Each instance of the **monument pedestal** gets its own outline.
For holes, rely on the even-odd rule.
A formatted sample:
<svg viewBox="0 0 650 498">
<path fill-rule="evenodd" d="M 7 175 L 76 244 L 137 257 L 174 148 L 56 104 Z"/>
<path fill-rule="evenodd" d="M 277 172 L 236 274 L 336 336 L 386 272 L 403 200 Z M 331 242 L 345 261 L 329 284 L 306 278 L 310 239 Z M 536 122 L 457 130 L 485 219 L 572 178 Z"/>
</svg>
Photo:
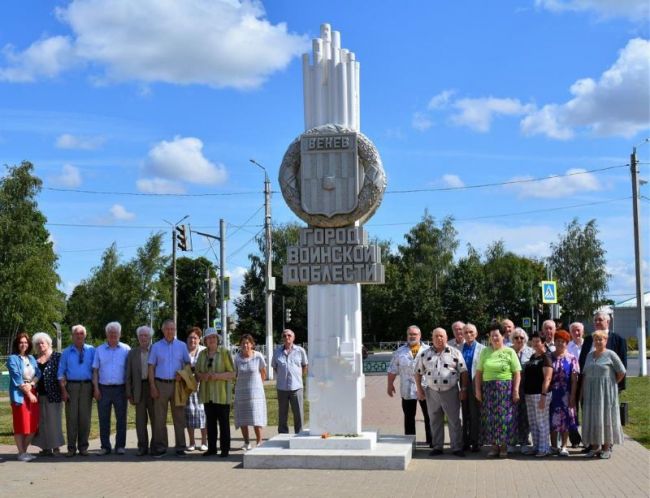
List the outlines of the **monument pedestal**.
<svg viewBox="0 0 650 498">
<path fill-rule="evenodd" d="M 243 467 L 247 469 L 319 469 L 342 470 L 406 470 L 410 462 L 415 442 L 415 436 L 394 436 L 390 435 L 380 436 L 373 432 L 363 432 L 357 437 L 334 436 L 327 438 L 312 436 L 302 433 L 298 435 L 280 434 L 244 454 Z"/>
</svg>

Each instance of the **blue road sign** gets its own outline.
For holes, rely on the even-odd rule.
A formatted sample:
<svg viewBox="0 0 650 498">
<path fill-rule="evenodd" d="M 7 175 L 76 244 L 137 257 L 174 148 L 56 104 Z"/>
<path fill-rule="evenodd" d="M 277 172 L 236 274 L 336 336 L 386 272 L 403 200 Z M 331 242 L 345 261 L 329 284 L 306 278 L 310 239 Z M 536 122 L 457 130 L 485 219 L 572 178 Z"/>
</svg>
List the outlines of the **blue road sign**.
<svg viewBox="0 0 650 498">
<path fill-rule="evenodd" d="M 556 281 L 541 281 L 542 293 L 542 302 L 545 304 L 557 304 L 557 288 Z"/>
</svg>

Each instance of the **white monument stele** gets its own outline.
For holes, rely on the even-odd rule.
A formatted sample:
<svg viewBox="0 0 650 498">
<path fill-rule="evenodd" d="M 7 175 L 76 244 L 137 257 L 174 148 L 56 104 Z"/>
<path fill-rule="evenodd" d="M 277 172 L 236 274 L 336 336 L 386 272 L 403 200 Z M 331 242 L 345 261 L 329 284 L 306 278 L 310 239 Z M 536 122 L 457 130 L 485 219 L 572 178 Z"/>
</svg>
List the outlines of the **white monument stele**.
<svg viewBox="0 0 650 498">
<path fill-rule="evenodd" d="M 308 224 L 301 230 L 298 246 L 287 247 L 287 263 L 283 270 L 283 282 L 287 285 L 308 285 L 308 340 L 309 370 L 307 393 L 310 405 L 309 428 L 299 435 L 279 435 L 244 455 L 244 468 L 405 469 L 411 459 L 414 436 L 377 436 L 376 432 L 362 431 L 362 401 L 365 395 L 365 382 L 362 359 L 361 284 L 384 284 L 384 273 L 379 246 L 368 242 L 368 235 L 362 225 L 379 208 L 386 186 L 386 179 L 379 155 L 371 141 L 360 132 L 359 63 L 352 52 L 341 48 L 340 34 L 323 23 L 319 39 L 313 40 L 313 55 L 303 55 L 303 76 L 305 132 L 290 144 L 280 168 L 279 183 L 286 202 L 296 215 Z"/>
</svg>

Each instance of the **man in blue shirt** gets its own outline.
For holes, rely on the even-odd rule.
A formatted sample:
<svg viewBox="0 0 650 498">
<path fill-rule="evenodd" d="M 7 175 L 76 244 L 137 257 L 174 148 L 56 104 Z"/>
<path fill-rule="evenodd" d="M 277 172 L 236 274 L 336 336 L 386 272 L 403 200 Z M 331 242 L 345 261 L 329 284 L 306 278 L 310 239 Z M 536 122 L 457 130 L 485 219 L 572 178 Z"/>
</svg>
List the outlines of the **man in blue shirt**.
<svg viewBox="0 0 650 498">
<path fill-rule="evenodd" d="M 166 424 L 168 407 L 171 406 L 175 437 L 176 456 L 184 456 L 186 446 L 184 428 L 185 430 L 185 406 L 174 406 L 175 381 L 180 379 L 178 371 L 183 369 L 190 361 L 188 350 L 185 343 L 176 339 L 176 325 L 173 320 L 169 319 L 162 324 L 163 338 L 152 345 L 148 362 L 149 366 L 148 377 L 151 396 L 154 401 L 152 456 L 159 458 L 166 454 L 168 446 L 167 428 Z"/>
<path fill-rule="evenodd" d="M 99 455 L 107 455 L 111 453 L 110 432 L 110 426 L 111 406 L 114 410 L 116 418 L 116 432 L 115 445 L 117 455 L 125 454 L 126 432 L 127 402 L 125 385 L 127 356 L 130 350 L 129 346 L 119 341 L 121 334 L 121 326 L 119 322 L 110 322 L 105 328 L 107 342 L 96 348 L 93 364 L 93 385 L 94 391 L 93 395 L 97 402 L 99 418 L 101 449 Z"/>
<path fill-rule="evenodd" d="M 92 407 L 92 367 L 95 351 L 94 347 L 85 344 L 87 332 L 83 325 L 78 324 L 72 327 L 71 332 L 73 343 L 63 350 L 60 360 L 57 375 L 61 389 L 62 398 L 65 404 L 67 443 L 68 448 L 67 457 L 73 457 L 78 450 L 80 455 L 87 456 L 88 452 Z"/>
<path fill-rule="evenodd" d="M 303 416 L 303 377 L 307 372 L 308 361 L 306 352 L 302 347 L 294 345 L 295 335 L 291 329 L 285 329 L 282 334 L 283 344 L 275 350 L 272 361 L 272 366 L 276 373 L 276 384 L 278 400 L 278 433 L 288 433 L 288 410 L 290 404 L 294 421 L 294 428 L 296 435 L 301 431 Z"/>
</svg>

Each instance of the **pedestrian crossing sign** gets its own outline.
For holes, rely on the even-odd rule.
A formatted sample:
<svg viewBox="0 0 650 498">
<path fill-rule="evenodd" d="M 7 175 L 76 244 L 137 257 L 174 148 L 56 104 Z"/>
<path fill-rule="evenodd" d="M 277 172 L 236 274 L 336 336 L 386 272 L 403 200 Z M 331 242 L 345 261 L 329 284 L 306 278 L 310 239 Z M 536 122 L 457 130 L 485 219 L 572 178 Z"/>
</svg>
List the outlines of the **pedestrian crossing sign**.
<svg viewBox="0 0 650 498">
<path fill-rule="evenodd" d="M 541 281 L 542 293 L 542 302 L 545 304 L 557 304 L 557 288 L 556 281 Z"/>
</svg>

